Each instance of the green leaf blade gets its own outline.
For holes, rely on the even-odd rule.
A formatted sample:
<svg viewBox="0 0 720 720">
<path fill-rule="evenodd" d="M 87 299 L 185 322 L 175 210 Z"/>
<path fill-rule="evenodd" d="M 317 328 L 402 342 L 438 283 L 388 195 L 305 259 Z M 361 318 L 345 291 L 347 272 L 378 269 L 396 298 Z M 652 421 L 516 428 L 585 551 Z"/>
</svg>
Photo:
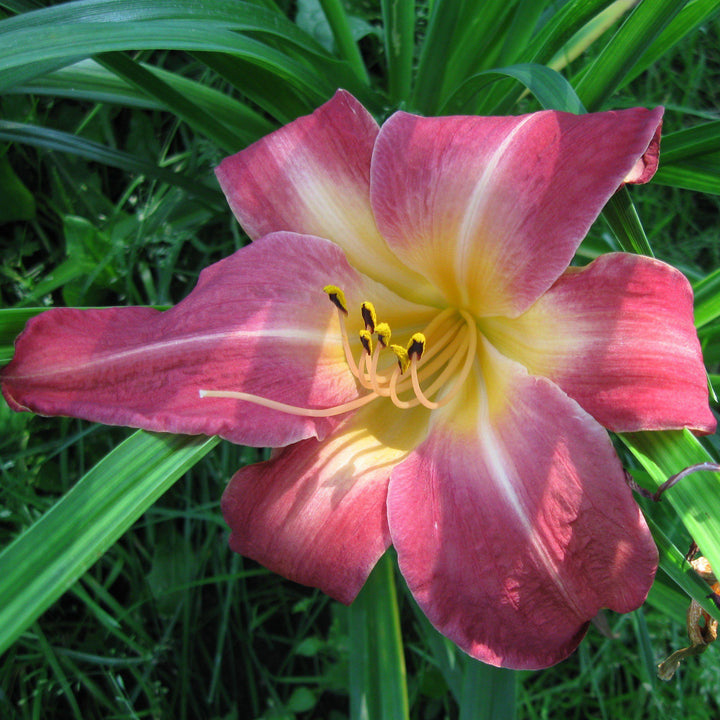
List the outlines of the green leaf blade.
<svg viewBox="0 0 720 720">
<path fill-rule="evenodd" d="M 4 577 L 0 589 L 0 653 L 8 648 L 27 627 L 84 573 L 150 505 L 196 462 L 220 441 L 216 438 L 196 438 L 138 431 L 116 448 L 87 473 L 56 505 L 6 548 L 0 555 L 0 576 Z"/>
<path fill-rule="evenodd" d="M 636 8 L 602 51 L 601 51 L 576 85 L 577 92 L 584 105 L 591 111 L 597 111 L 623 83 L 633 70 L 643 53 L 686 4 L 686 0 L 643 0 Z"/>
<path fill-rule="evenodd" d="M 685 477 L 663 495 L 662 502 L 670 503 L 689 533 L 714 568 L 720 567 L 720 473 L 696 472 Z M 682 431 L 644 432 L 624 434 L 619 437 L 647 471 L 657 487 L 671 476 L 692 465 L 714 461 L 708 452 L 689 430 Z"/>
<path fill-rule="evenodd" d="M 378 562 L 360 593 L 350 607 L 350 699 L 352 720 L 407 720 L 409 712 L 405 666 L 395 583 L 394 562 L 391 554 L 387 552 Z"/>
</svg>

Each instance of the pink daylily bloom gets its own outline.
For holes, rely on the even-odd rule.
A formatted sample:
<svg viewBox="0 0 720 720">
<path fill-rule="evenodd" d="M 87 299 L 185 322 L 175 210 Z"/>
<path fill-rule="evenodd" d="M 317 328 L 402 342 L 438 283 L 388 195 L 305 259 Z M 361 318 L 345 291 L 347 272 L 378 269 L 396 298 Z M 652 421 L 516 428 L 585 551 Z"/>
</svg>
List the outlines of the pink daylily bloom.
<svg viewBox="0 0 720 720">
<path fill-rule="evenodd" d="M 578 116 L 550 111 L 515 117 L 422 118 L 399 111 L 380 127 L 351 95 L 341 91 L 326 104 L 222 162 L 216 173 L 237 218 L 254 242 L 203 272 L 195 290 L 173 309 L 51 310 L 32 320 L 18 341 L 15 359 L 2 372 L 2 391 L 12 408 L 171 432 L 216 434 L 238 443 L 281 448 L 269 461 L 241 469 L 231 480 L 222 503 L 233 549 L 298 582 L 313 585 L 345 603 L 352 602 L 378 558 L 392 544 L 411 592 L 435 626 L 471 655 L 495 666 L 545 668 L 572 653 L 600 607 L 626 612 L 642 604 L 654 577 L 658 555 L 604 427 L 617 432 L 684 428 L 711 433 L 716 425 L 708 406 L 706 378 L 693 321 L 691 288 L 681 273 L 654 259 L 617 253 L 603 256 L 584 268 L 568 267 L 579 244 L 611 195 L 625 182 L 647 182 L 656 168 L 662 110 L 635 109 Z"/>
</svg>

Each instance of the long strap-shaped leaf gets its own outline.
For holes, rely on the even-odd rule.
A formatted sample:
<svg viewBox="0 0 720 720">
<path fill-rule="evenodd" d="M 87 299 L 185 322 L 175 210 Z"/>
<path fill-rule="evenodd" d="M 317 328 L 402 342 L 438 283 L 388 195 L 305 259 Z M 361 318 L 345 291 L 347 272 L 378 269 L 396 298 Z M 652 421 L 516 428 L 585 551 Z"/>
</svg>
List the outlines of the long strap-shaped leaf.
<svg viewBox="0 0 720 720">
<path fill-rule="evenodd" d="M 99 54 L 95 59 L 103 66 L 147 94 L 147 96 L 161 101 L 165 107 L 184 120 L 197 132 L 204 135 L 228 154 L 236 151 L 244 146 L 243 138 L 230 126 L 224 124 L 151 71 L 121 52 L 112 52 Z"/>
<path fill-rule="evenodd" d="M 696 600 L 708 614 L 716 619 L 720 619 L 720 609 L 716 606 L 709 593 L 708 585 L 694 570 L 692 566 L 685 557 L 684 553 L 677 548 L 657 522 L 646 515 L 647 520 L 659 552 L 661 575 L 663 581 L 670 580 L 686 594 L 682 596 L 683 602 L 682 611 L 678 619 L 683 620 L 688 604 L 688 596 Z"/>
<path fill-rule="evenodd" d="M 555 109 L 579 114 L 586 111 L 573 88 L 561 74 L 543 65 L 532 63 L 524 63 L 480 72 L 467 79 L 446 102 L 441 108 L 441 112 L 446 113 L 462 112 L 466 111 L 472 97 L 488 86 L 498 81 L 509 77 L 518 81 L 528 89 L 546 109 Z"/>
<path fill-rule="evenodd" d="M 624 87 L 658 60 L 680 41 L 696 31 L 720 12 L 720 0 L 694 0 L 682 8 L 682 9 L 643 53 L 628 75 L 624 79 L 620 87 Z"/>
<path fill-rule="evenodd" d="M 182 188 L 194 196 L 213 206 L 223 202 L 221 192 L 183 173 L 175 173 L 171 169 L 160 167 L 144 158 L 117 150 L 93 141 L 69 133 L 40 126 L 0 120 L 0 141 L 23 143 L 48 151 L 52 150 L 70 153 L 100 163 L 132 172 L 139 173 Z"/>
<path fill-rule="evenodd" d="M 280 12 L 251 3 L 232 0 L 81 0 L 26 13 L 0 21 L 0 87 L 5 89 L 40 76 L 96 53 L 121 50 L 160 49 L 226 53 L 282 78 L 292 86 L 297 86 L 316 105 L 326 99 L 338 87 L 345 87 L 373 110 L 377 102 L 374 95 L 367 90 L 367 82 L 346 62 L 333 57 L 311 37 Z M 24 49 L 33 49 L 21 62 L 13 56 Z"/>
<path fill-rule="evenodd" d="M 592 111 L 600 109 L 603 104 L 623 82 L 625 77 L 630 73 L 644 52 L 686 4 L 688 0 L 643 0 L 600 53 L 576 85 L 577 93 L 586 107 Z"/>
<path fill-rule="evenodd" d="M 517 673 L 513 670 L 491 666 L 469 658 L 467 659 L 464 670 L 459 720 L 513 720 L 516 716 L 516 689 Z"/>
<path fill-rule="evenodd" d="M 685 477 L 663 495 L 662 501 L 671 505 L 696 543 L 715 569 L 720 568 L 720 479 L 719 473 L 697 472 Z M 643 432 L 624 434 L 619 436 L 644 468 L 658 487 L 672 475 L 692 465 L 714 460 L 688 429 L 683 431 Z"/>
<path fill-rule="evenodd" d="M 5 549 L 0 556 L 0 652 L 4 651 L 27 627 L 83 574 L 176 480 L 218 443 L 217 438 L 179 436 L 138 431 L 121 444 L 94 467 L 49 511 Z"/>
<path fill-rule="evenodd" d="M 696 327 L 700 328 L 714 321 L 720 317 L 720 267 L 704 278 L 694 286 L 695 300 L 695 321 Z"/>
<path fill-rule="evenodd" d="M 164 21 L 191 20 L 198 28 L 215 25 L 243 32 L 248 31 L 270 35 L 285 43 L 289 43 L 321 55 L 327 54 L 319 44 L 278 11 L 274 11 L 253 3 L 236 0 L 82 0 L 75 2 L 68 2 L 9 18 L 0 23 L 0 35 L 8 38 L 20 29 L 34 28 L 48 30 L 65 24 L 107 23 L 128 25 L 134 23 L 154 23 L 158 28 Z"/>
<path fill-rule="evenodd" d="M 407 720 L 409 711 L 405 668 L 392 555 L 389 551 L 378 562 L 360 593 L 349 609 L 350 617 L 350 699 L 352 720 Z"/>
<path fill-rule="evenodd" d="M 92 60 L 86 60 L 30 82 L 26 85 L 13 87 L 9 92 L 25 95 L 36 94 L 84 100 L 99 103 L 107 103 L 140 108 L 161 109 L 167 107 L 166 98 L 152 96 L 107 70 Z M 244 146 L 273 131 L 276 126 L 268 119 L 231 95 L 202 83 L 147 64 L 141 64 L 144 68 L 195 104 L 203 108 L 204 112 L 235 131 Z"/>
<path fill-rule="evenodd" d="M 669 185 L 702 192 L 720 194 L 720 121 L 715 120 L 693 127 L 684 129 L 664 136 L 662 147 L 662 164 L 653 180 L 659 184 Z"/>
<path fill-rule="evenodd" d="M 343 4 L 340 0 L 320 0 L 321 6 L 332 31 L 335 44 L 341 56 L 348 62 L 359 79 L 365 84 L 369 84 L 369 77 L 361 54 L 357 44 L 353 38 L 347 13 Z"/>
<path fill-rule="evenodd" d="M 293 84 L 303 88 L 312 98 L 325 99 L 335 89 L 332 83 L 306 65 L 260 41 L 232 32 L 225 23 L 210 21 L 200 24 L 190 19 L 156 22 L 98 23 L 82 23 L 61 25 L 49 31 L 46 27 L 20 28 L 4 35 L 0 44 L 0 89 L 4 90 L 36 77 L 40 71 L 46 72 L 50 63 L 55 62 L 58 68 L 98 53 L 120 50 L 156 49 L 223 52 L 240 57 L 271 71 Z"/>
</svg>

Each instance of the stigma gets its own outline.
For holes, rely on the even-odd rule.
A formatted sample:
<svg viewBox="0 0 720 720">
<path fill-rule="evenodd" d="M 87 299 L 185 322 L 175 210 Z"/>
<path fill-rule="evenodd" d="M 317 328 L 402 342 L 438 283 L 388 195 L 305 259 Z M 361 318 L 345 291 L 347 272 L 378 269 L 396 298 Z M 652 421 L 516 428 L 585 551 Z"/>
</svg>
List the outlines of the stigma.
<svg viewBox="0 0 720 720">
<path fill-rule="evenodd" d="M 477 327 L 473 318 L 466 310 L 449 307 L 439 312 L 422 331 L 413 333 L 404 345 L 390 343 L 392 332 L 389 324 L 378 320 L 378 315 L 372 302 L 366 301 L 359 306 L 362 325 L 357 337 L 360 346 L 359 357 L 354 357 L 346 325 L 349 309 L 344 292 L 338 286 L 328 285 L 322 288 L 336 309 L 343 350 L 348 368 L 360 386 L 358 397 L 344 403 L 326 408 L 303 408 L 244 392 L 227 390 L 199 390 L 200 398 L 226 398 L 246 401 L 288 414 L 310 417 L 330 417 L 350 412 L 379 399 L 385 398 L 398 408 L 407 409 L 421 405 L 431 410 L 447 405 L 459 392 L 471 371 L 477 351 Z"/>
</svg>

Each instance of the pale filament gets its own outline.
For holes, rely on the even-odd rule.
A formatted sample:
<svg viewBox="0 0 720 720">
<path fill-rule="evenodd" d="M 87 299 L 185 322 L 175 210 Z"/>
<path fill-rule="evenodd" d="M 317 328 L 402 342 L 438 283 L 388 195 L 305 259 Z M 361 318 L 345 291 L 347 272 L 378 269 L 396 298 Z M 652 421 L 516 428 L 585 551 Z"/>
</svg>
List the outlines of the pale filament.
<svg viewBox="0 0 720 720">
<path fill-rule="evenodd" d="M 339 310 L 338 315 L 343 347 L 347 363 L 352 373 L 364 388 L 371 389 L 380 395 L 389 396 L 388 388 L 382 389 L 379 385 L 387 385 L 392 375 L 392 369 L 377 371 L 377 365 L 382 348 L 381 343 L 377 342 L 371 358 L 370 370 L 367 369 L 368 356 L 365 351 L 361 350 L 360 360 L 356 363 L 351 351 L 349 339 L 346 329 L 345 315 Z M 431 320 L 425 329 L 425 334 L 429 335 L 443 323 L 450 318 L 455 309 L 447 308 Z M 448 333 L 444 334 L 439 341 L 433 343 L 433 353 L 437 353 L 438 349 L 446 340 Z M 410 387 L 410 379 L 407 380 L 406 387 Z M 455 324 L 451 330 L 457 330 Z M 401 382 L 401 386 L 405 383 Z"/>
<path fill-rule="evenodd" d="M 347 332 L 346 327 L 344 314 L 339 310 L 337 312 L 345 357 L 349 367 L 354 376 L 359 379 L 359 369 L 352 355 Z"/>
<path fill-rule="evenodd" d="M 429 400 L 420 388 L 418 376 L 418 364 L 415 358 L 411 361 L 411 373 L 413 389 L 419 401 L 426 407 L 430 409 L 436 409 L 449 403 L 458 393 L 469 373 L 476 354 L 477 346 L 477 331 L 474 320 L 465 310 L 459 310 L 467 324 L 468 332 L 463 339 L 468 341 L 468 347 L 462 350 L 465 354 L 465 360 L 458 379 L 452 389 L 440 401 L 434 402 Z M 444 370 L 449 375 L 454 372 L 455 366 L 451 370 L 451 365 L 456 366 L 462 353 L 455 353 Z M 437 381 L 428 388 L 428 394 L 433 395 Z M 442 379 L 442 375 L 438 379 Z"/>
<path fill-rule="evenodd" d="M 248 402 L 292 415 L 311 417 L 330 417 L 346 413 L 360 408 L 380 397 L 388 397 L 397 408 L 406 409 L 422 405 L 430 409 L 436 409 L 449 403 L 458 393 L 470 373 L 477 348 L 477 329 L 473 317 L 465 311 L 447 308 L 432 319 L 425 329 L 423 334 L 429 338 L 437 331 L 458 311 L 462 317 L 462 321 L 455 319 L 439 338 L 434 338 L 421 358 L 414 354 L 410 358 L 410 375 L 401 378 L 402 373 L 399 365 L 378 372 L 379 357 L 384 347 L 378 339 L 371 355 L 363 348 L 358 362 L 353 358 L 345 323 L 344 313 L 338 310 L 338 315 L 344 353 L 349 368 L 360 384 L 371 392 L 339 405 L 327 408 L 305 408 L 238 391 L 210 390 L 199 390 L 200 398 L 226 398 Z M 461 361 L 463 364 L 453 386 L 438 402 L 429 398 L 443 387 L 457 371 Z M 414 394 L 413 398 L 406 401 L 399 398 L 397 394 L 411 388 Z M 421 379 L 430 377 L 438 375 L 424 392 L 420 385 Z"/>
<path fill-rule="evenodd" d="M 408 401 L 401 401 L 397 394 L 398 389 L 397 380 L 400 373 L 398 368 L 392 376 L 389 389 L 392 402 L 402 409 L 411 408 L 421 404 L 430 409 L 434 409 L 444 406 L 457 395 L 471 369 L 477 346 L 477 330 L 474 322 L 467 312 L 461 311 L 466 322 L 466 330 L 459 347 L 452 343 L 441 353 L 437 357 L 434 366 L 440 366 L 450 354 L 449 360 L 443 370 L 428 388 L 426 392 L 422 391 L 419 384 L 418 370 L 426 370 L 425 375 L 432 374 L 436 368 L 430 368 L 418 363 L 417 358 L 413 358 L 410 365 L 411 381 L 416 397 Z M 445 384 L 456 370 L 463 356 L 465 361 L 459 376 L 451 391 L 438 402 L 430 401 L 427 396 L 431 396 Z"/>
<path fill-rule="evenodd" d="M 367 389 L 372 389 L 373 387 L 372 376 L 366 372 L 367 358 L 367 353 L 363 350 L 361 353 L 360 359 L 358 365 L 358 373 L 353 373 L 363 387 Z"/>
<path fill-rule="evenodd" d="M 382 343 L 378 341 L 375 346 L 371 361 L 370 376 L 372 388 L 375 393 L 379 395 L 385 394 L 385 391 L 380 390 L 380 380 L 384 383 L 388 381 L 386 377 L 378 375 L 377 367 L 381 349 L 382 349 Z"/>
<path fill-rule="evenodd" d="M 462 322 L 455 322 L 453 326 L 438 340 L 433 343 L 420 361 L 419 365 L 423 370 L 426 377 L 435 373 L 448 359 L 454 355 L 457 348 L 455 344 L 456 337 L 463 327 Z M 393 375 L 395 376 L 396 390 L 401 392 L 412 386 L 412 379 L 405 374 L 398 384 L 397 379 L 401 374 L 397 365 L 392 369 L 385 370 L 383 376 L 388 382 L 392 382 Z M 382 389 L 380 393 L 387 397 L 391 397 L 390 386 L 386 389 Z"/>
<path fill-rule="evenodd" d="M 438 362 L 438 356 L 450 339 L 454 337 L 462 327 L 462 322 L 455 320 L 448 330 L 437 340 L 433 340 L 421 361 L 426 370 L 426 374 L 430 374 L 440 366 L 441 362 Z M 393 368 L 388 368 L 378 373 L 385 384 L 389 381 L 393 373 Z M 410 379 L 404 378 L 400 384 L 406 386 L 410 386 Z M 422 333 L 428 336 L 428 332 Z M 388 391 L 384 392 L 388 397 Z M 430 329 L 432 322 L 428 326 Z"/>
</svg>

